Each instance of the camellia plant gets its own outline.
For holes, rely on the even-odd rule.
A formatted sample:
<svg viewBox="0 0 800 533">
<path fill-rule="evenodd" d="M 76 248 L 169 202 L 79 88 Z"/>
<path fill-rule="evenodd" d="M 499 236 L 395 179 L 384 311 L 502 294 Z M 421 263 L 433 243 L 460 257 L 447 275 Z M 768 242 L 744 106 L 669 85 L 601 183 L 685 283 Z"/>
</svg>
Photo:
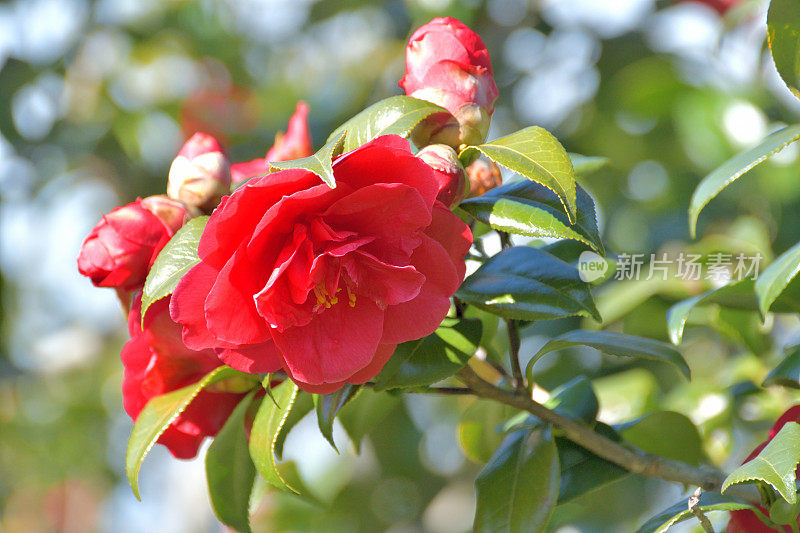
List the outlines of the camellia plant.
<svg viewBox="0 0 800 533">
<path fill-rule="evenodd" d="M 405 93 L 375 103 L 334 130 L 320 149 L 313 152 L 307 121 L 309 107 L 300 101 L 287 129 L 261 159 L 232 163 L 216 138 L 197 132 L 183 146 L 170 168 L 165 195 L 139 199 L 104 216 L 84 242 L 77 266 L 96 286 L 115 288 L 128 316 L 130 339 L 122 350 L 124 408 L 135 421 L 126 456 L 127 477 L 138 498 L 138 469 L 154 443 L 162 444 L 177 458 L 194 458 L 205 437 L 214 437 L 205 457 L 211 504 L 220 521 L 238 531 L 250 531 L 250 507 L 267 489 L 301 494 L 305 488 L 293 464 L 281 460 L 287 435 L 301 418 L 313 410 L 322 434 L 334 448 L 333 425 L 337 418 L 357 448 L 366 428 L 382 419 L 380 396 L 404 394 L 474 395 L 503 415 L 472 413 L 478 428 L 461 427 L 461 442 L 469 454 L 486 462 L 475 482 L 477 504 L 474 525 L 476 531 L 545 531 L 554 507 L 631 472 L 698 488 L 694 494 L 644 523 L 641 532 L 664 531 L 679 520 L 697 519 L 706 531 L 713 530 L 705 512 L 732 511 L 728 531 L 799 531 L 795 469 L 800 461 L 800 419 L 794 407 L 776 422 L 769 439 L 728 476 L 717 469 L 700 453 L 675 456 L 659 447 L 659 432 L 680 432 L 689 444 L 699 439 L 695 425 L 685 416 L 664 410 L 613 428 L 597 420 L 598 402 L 589 379 L 579 375 L 550 392 L 534 383 L 533 365 L 547 353 L 584 345 L 606 354 L 666 365 L 688 380 L 690 369 L 676 346 L 611 330 L 573 329 L 548 340 L 535 354 L 522 354 L 520 329 L 538 321 L 577 316 L 602 321 L 592 290 L 610 276 L 593 200 L 575 179 L 605 164 L 605 159 L 568 153 L 550 132 L 535 126 L 487 141 L 497 91 L 488 50 L 478 35 L 454 18 L 436 18 L 413 33 L 406 48 L 406 71 L 399 84 Z M 757 279 L 742 279 L 674 304 L 666 317 L 671 338 L 678 346 L 690 310 L 708 303 L 737 310 L 797 313 L 799 244 L 775 260 Z M 800 124 L 772 133 L 763 143 L 731 159 L 699 184 L 689 209 L 692 234 L 701 209 L 729 183 L 800 136 Z M 777 70 L 795 94 L 800 95 L 800 5 L 794 0 L 773 0 L 769 15 L 769 40 Z M 793 350 L 767 380 L 797 384 L 800 351 Z M 481 236 L 499 233 L 501 251 L 486 254 Z M 507 351 L 493 344 L 500 329 L 507 338 Z M 503 185 L 500 167 L 516 176 Z M 476 266 L 466 278 L 468 260 Z"/>
</svg>

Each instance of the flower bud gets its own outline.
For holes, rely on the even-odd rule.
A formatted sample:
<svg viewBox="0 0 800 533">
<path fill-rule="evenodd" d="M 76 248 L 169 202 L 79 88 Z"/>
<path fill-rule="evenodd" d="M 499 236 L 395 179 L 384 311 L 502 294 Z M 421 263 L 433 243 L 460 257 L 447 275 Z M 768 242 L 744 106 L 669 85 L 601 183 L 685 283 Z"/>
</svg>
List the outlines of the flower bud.
<svg viewBox="0 0 800 533">
<path fill-rule="evenodd" d="M 419 146 L 435 143 L 443 143 L 455 147 L 465 144 L 479 144 L 485 140 L 498 91 L 494 81 L 488 51 L 479 36 L 458 20 L 448 17 L 436 18 L 420 28 L 412 35 L 406 48 L 406 72 L 399 84 L 408 96 L 432 102 L 448 110 L 452 116 L 433 115 L 425 119 L 414 132 L 414 142 Z"/>
<path fill-rule="evenodd" d="M 415 155 L 433 169 L 437 179 L 439 188 L 437 199 L 451 209 L 460 203 L 466 195 L 469 185 L 466 173 L 458 158 L 456 152 L 449 146 L 442 144 L 428 145 Z"/>
<path fill-rule="evenodd" d="M 141 199 L 113 210 L 102 218 L 83 242 L 78 261 L 78 267 L 81 274 L 90 278 L 96 287 L 112 287 L 128 291 L 136 290 L 142 287 L 148 272 L 157 255 L 173 235 L 183 224 L 187 214 L 185 208 L 178 202 L 162 196 Z"/>
<path fill-rule="evenodd" d="M 469 193 L 468 197 L 473 197 L 481 195 L 496 187 L 502 185 L 502 175 L 500 169 L 494 162 L 477 159 L 467 167 L 467 171 L 469 182 Z"/>
<path fill-rule="evenodd" d="M 204 213 L 210 213 L 219 203 L 222 196 L 230 192 L 231 179 L 230 162 L 216 139 L 204 133 L 195 133 L 183 146 L 174 160 L 169 172 L 167 191 L 168 197 L 181 201 L 192 210 Z"/>
<path fill-rule="evenodd" d="M 299 101 L 296 106 L 296 110 L 289 120 L 286 134 L 279 132 L 276 136 L 274 145 L 270 148 L 265 157 L 245 162 L 236 163 L 231 166 L 232 183 L 236 184 L 255 176 L 269 173 L 269 162 L 276 162 L 302 158 L 312 155 L 313 151 L 307 119 L 309 108 L 305 102 Z"/>
</svg>

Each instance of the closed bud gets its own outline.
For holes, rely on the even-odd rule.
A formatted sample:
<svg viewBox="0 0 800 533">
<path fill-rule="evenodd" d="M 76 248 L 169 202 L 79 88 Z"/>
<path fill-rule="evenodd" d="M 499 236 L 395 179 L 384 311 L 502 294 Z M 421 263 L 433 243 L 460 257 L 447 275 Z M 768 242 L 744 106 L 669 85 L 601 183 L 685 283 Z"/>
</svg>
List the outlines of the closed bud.
<svg viewBox="0 0 800 533">
<path fill-rule="evenodd" d="M 231 177 L 230 164 L 226 155 L 216 139 L 204 133 L 195 133 L 183 146 L 174 160 L 169 172 L 167 191 L 169 197 L 182 202 L 192 211 L 196 213 L 210 213 L 219 203 L 223 195 L 230 193 Z"/>
<path fill-rule="evenodd" d="M 436 198 L 451 209 L 460 203 L 464 198 L 468 190 L 469 184 L 465 170 L 461 164 L 455 151 L 449 146 L 442 144 L 435 144 L 427 146 L 418 152 L 417 156 L 433 169 L 438 183 L 439 192 Z"/>
<path fill-rule="evenodd" d="M 477 159 L 467 167 L 467 171 L 469 182 L 469 197 L 473 197 L 481 195 L 496 187 L 502 185 L 502 175 L 500 169 L 494 162 Z"/>
</svg>

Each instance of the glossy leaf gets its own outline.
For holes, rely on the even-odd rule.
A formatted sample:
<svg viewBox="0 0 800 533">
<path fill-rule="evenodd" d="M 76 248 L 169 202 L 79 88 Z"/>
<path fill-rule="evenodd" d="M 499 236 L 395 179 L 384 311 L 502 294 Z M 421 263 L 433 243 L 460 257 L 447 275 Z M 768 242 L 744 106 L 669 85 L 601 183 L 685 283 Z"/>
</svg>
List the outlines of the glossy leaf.
<svg viewBox="0 0 800 533">
<path fill-rule="evenodd" d="M 762 387 L 778 385 L 791 388 L 800 389 L 800 346 L 795 346 L 787 351 L 783 360 L 768 374 L 763 383 Z"/>
<path fill-rule="evenodd" d="M 645 452 L 694 465 L 699 465 L 707 460 L 700 435 L 695 425 L 685 415 L 671 411 L 661 411 L 646 415 L 636 420 L 627 423 L 618 428 L 619 433 L 625 441 L 632 444 Z"/>
<path fill-rule="evenodd" d="M 529 247 L 512 247 L 501 252 L 489 259 L 464 281 L 456 295 L 464 301 L 502 317 L 524 320 L 538 320 L 577 315 L 588 316 L 601 321 L 587 284 L 581 280 L 577 270 L 568 264 L 542 250 Z"/>
<path fill-rule="evenodd" d="M 142 319 L 152 303 L 171 294 L 184 274 L 185 274 L 200 261 L 197 251 L 199 241 L 209 217 L 203 216 L 191 219 L 180 229 L 175 234 L 160 252 L 149 271 L 143 288 L 141 310 Z"/>
<path fill-rule="evenodd" d="M 800 424 L 793 422 L 788 422 L 757 456 L 734 470 L 724 481 L 721 490 L 723 494 L 727 488 L 733 485 L 758 481 L 771 485 L 789 504 L 794 505 L 797 501 L 795 480 L 797 466 L 800 461 Z"/>
<path fill-rule="evenodd" d="M 593 454 L 584 448 L 564 438 L 555 438 L 559 455 L 559 462 L 561 470 L 558 501 L 560 505 L 582 495 L 593 491 L 630 474 L 627 470 Z M 615 441 L 619 441 L 620 437 L 612 428 L 598 422 L 593 430 Z"/>
<path fill-rule="evenodd" d="M 688 509 L 688 498 L 679 502 L 651 518 L 637 530 L 637 533 L 664 533 L 673 525 L 688 519 L 694 518 L 694 514 Z M 699 498 L 698 509 L 705 513 L 713 511 L 730 511 L 747 509 L 756 510 L 753 505 L 743 500 L 734 497 L 711 492 L 702 492 Z"/>
<path fill-rule="evenodd" d="M 254 390 L 238 404 L 208 449 L 205 461 L 206 473 L 211 504 L 215 514 L 222 523 L 240 532 L 249 532 L 249 504 L 254 482 L 256 471 L 249 453 L 248 443 L 244 423 L 246 414 L 254 395 Z"/>
<path fill-rule="evenodd" d="M 219 366 L 207 374 L 198 382 L 168 393 L 151 398 L 139 414 L 134 425 L 128 444 L 126 455 L 126 471 L 129 482 L 137 499 L 141 499 L 138 488 L 138 472 L 145 457 L 152 447 L 167 428 L 186 408 L 202 389 L 221 380 L 243 375 L 242 373 L 225 366 Z"/>
<path fill-rule="evenodd" d="M 537 126 L 532 126 L 482 145 L 466 147 L 460 156 L 471 158 L 479 151 L 496 163 L 550 189 L 558 196 L 568 216 L 569 223 L 574 223 L 577 216 L 575 172 L 569 156 L 558 140 L 546 130 Z"/>
<path fill-rule="evenodd" d="M 694 238 L 696 234 L 696 226 L 698 217 L 703 208 L 726 187 L 742 175 L 754 167 L 796 140 L 800 139 L 800 125 L 794 125 L 777 131 L 769 135 L 757 146 L 736 155 L 724 163 L 701 181 L 692 196 L 689 211 L 689 220 L 690 234 Z"/>
<path fill-rule="evenodd" d="M 286 161 L 276 162 L 269 162 L 271 172 L 289 169 L 302 169 L 307 170 L 317 175 L 331 188 L 335 188 L 336 184 L 333 170 L 332 161 L 334 157 L 342 153 L 343 147 L 344 131 L 333 137 L 319 150 L 310 156 L 304 158 Z"/>
<path fill-rule="evenodd" d="M 398 345 L 395 352 L 375 379 L 375 390 L 379 391 L 387 389 L 422 386 L 433 384 L 452 375 L 466 365 L 467 361 L 476 351 L 482 335 L 482 325 L 480 319 L 458 319 L 446 318 L 438 329 L 427 337 Z"/>
<path fill-rule="evenodd" d="M 800 0 L 771 0 L 767 17 L 768 41 L 772 57 L 778 72 L 785 83 L 796 97 L 800 98 Z"/>
<path fill-rule="evenodd" d="M 287 483 L 279 472 L 275 454 L 275 443 L 282 427 L 291 410 L 298 391 L 297 386 L 288 379 L 270 390 L 272 398 L 264 398 L 254 420 L 250 436 L 249 446 L 250 454 L 258 472 L 273 487 L 283 491 L 298 493 L 298 491 Z"/>
<path fill-rule="evenodd" d="M 579 176 L 588 175 L 609 165 L 610 161 L 609 158 L 596 156 L 588 156 L 572 153 L 568 153 L 569 156 L 572 163 L 575 174 Z"/>
<path fill-rule="evenodd" d="M 528 533 L 544 531 L 546 527 L 558 496 L 560 471 L 556 446 L 548 429 L 542 428 L 531 431 L 517 431 L 509 435 L 475 480 L 477 503 L 474 527 L 474 532 L 509 533 Z"/>
<path fill-rule="evenodd" d="M 594 202 L 582 187 L 576 185 L 576 219 L 573 226 L 563 210 L 561 202 L 554 192 L 541 184 L 525 180 L 518 180 L 493 189 L 482 195 L 463 201 L 459 206 L 474 218 L 500 231 L 540 238 L 572 239 L 588 245 L 603 255 L 604 251 L 598 228 Z"/>
<path fill-rule="evenodd" d="M 763 317 L 770 309 L 772 305 L 778 297 L 800 271 L 800 242 L 776 258 L 759 276 L 755 282 L 755 292 L 758 300 L 759 310 Z"/>
<path fill-rule="evenodd" d="M 340 409 L 350 400 L 354 397 L 360 387 L 359 385 L 345 384 L 341 389 L 329 394 L 317 395 L 313 395 L 313 399 L 318 422 L 318 427 L 325 438 L 338 453 L 338 449 L 335 444 L 333 437 L 333 422 Z"/>
<path fill-rule="evenodd" d="M 386 393 L 378 393 L 366 388 L 362 388 L 355 397 L 340 410 L 338 418 L 352 442 L 357 452 L 359 451 L 362 439 L 368 432 L 379 426 L 380 422 L 401 403 L 400 397 Z"/>
<path fill-rule="evenodd" d="M 329 142 L 346 132 L 344 143 L 344 151 L 348 152 L 377 137 L 383 135 L 393 134 L 406 138 L 422 120 L 435 113 L 449 113 L 443 108 L 427 101 L 406 96 L 398 95 L 379 101 L 361 112 L 337 128 L 328 139 Z"/>
<path fill-rule="evenodd" d="M 599 410 L 599 403 L 589 379 L 583 376 L 578 376 L 553 390 L 549 399 L 545 402 L 545 406 L 566 417 L 589 424 L 594 424 Z"/>
<path fill-rule="evenodd" d="M 683 356 L 674 348 L 668 344 L 650 339 L 606 331 L 572 330 L 555 338 L 544 345 L 528 364 L 527 373 L 531 376 L 533 365 L 546 353 L 578 345 L 589 346 L 609 355 L 631 357 L 663 362 L 673 365 L 686 377 L 690 378 L 690 370 Z"/>
</svg>

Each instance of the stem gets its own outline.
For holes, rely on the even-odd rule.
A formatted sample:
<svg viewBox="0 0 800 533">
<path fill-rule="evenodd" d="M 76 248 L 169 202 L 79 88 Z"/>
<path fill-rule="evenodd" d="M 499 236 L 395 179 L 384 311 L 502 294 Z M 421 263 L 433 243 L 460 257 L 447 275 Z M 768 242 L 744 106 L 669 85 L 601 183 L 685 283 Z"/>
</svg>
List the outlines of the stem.
<svg viewBox="0 0 800 533">
<path fill-rule="evenodd" d="M 514 387 L 519 391 L 526 391 L 525 379 L 520 366 L 519 355 L 521 343 L 520 336 L 516 321 L 512 319 L 507 319 L 506 323 L 509 340 L 510 361 L 512 369 L 514 381 Z"/>
<path fill-rule="evenodd" d="M 443 395 L 456 396 L 473 395 L 473 391 L 471 389 L 464 387 L 451 387 L 444 386 L 440 387 L 429 387 L 417 389 L 408 389 L 403 391 L 412 394 L 420 394 Z M 367 382 L 362 385 L 365 387 L 371 388 L 375 386 L 375 382 Z"/>
<path fill-rule="evenodd" d="M 657 477 L 669 481 L 701 487 L 704 491 L 719 492 L 726 475 L 715 468 L 702 466 L 694 467 L 685 463 L 646 453 L 638 449 L 624 446 L 569 418 L 563 416 L 534 401 L 523 392 L 502 389 L 480 379 L 468 366 L 456 374 L 473 392 L 477 396 L 493 400 L 528 412 L 545 422 L 549 423 L 563 431 L 565 437 L 598 456 L 616 464 L 631 472 L 651 477 Z M 761 499 L 748 486 L 730 486 L 725 493 L 759 504 Z"/>
<path fill-rule="evenodd" d="M 705 533 L 714 533 L 713 526 L 710 521 L 699 507 L 699 501 L 702 491 L 702 490 L 699 486 L 694 494 L 688 499 L 688 509 L 699 521 Z"/>
</svg>

